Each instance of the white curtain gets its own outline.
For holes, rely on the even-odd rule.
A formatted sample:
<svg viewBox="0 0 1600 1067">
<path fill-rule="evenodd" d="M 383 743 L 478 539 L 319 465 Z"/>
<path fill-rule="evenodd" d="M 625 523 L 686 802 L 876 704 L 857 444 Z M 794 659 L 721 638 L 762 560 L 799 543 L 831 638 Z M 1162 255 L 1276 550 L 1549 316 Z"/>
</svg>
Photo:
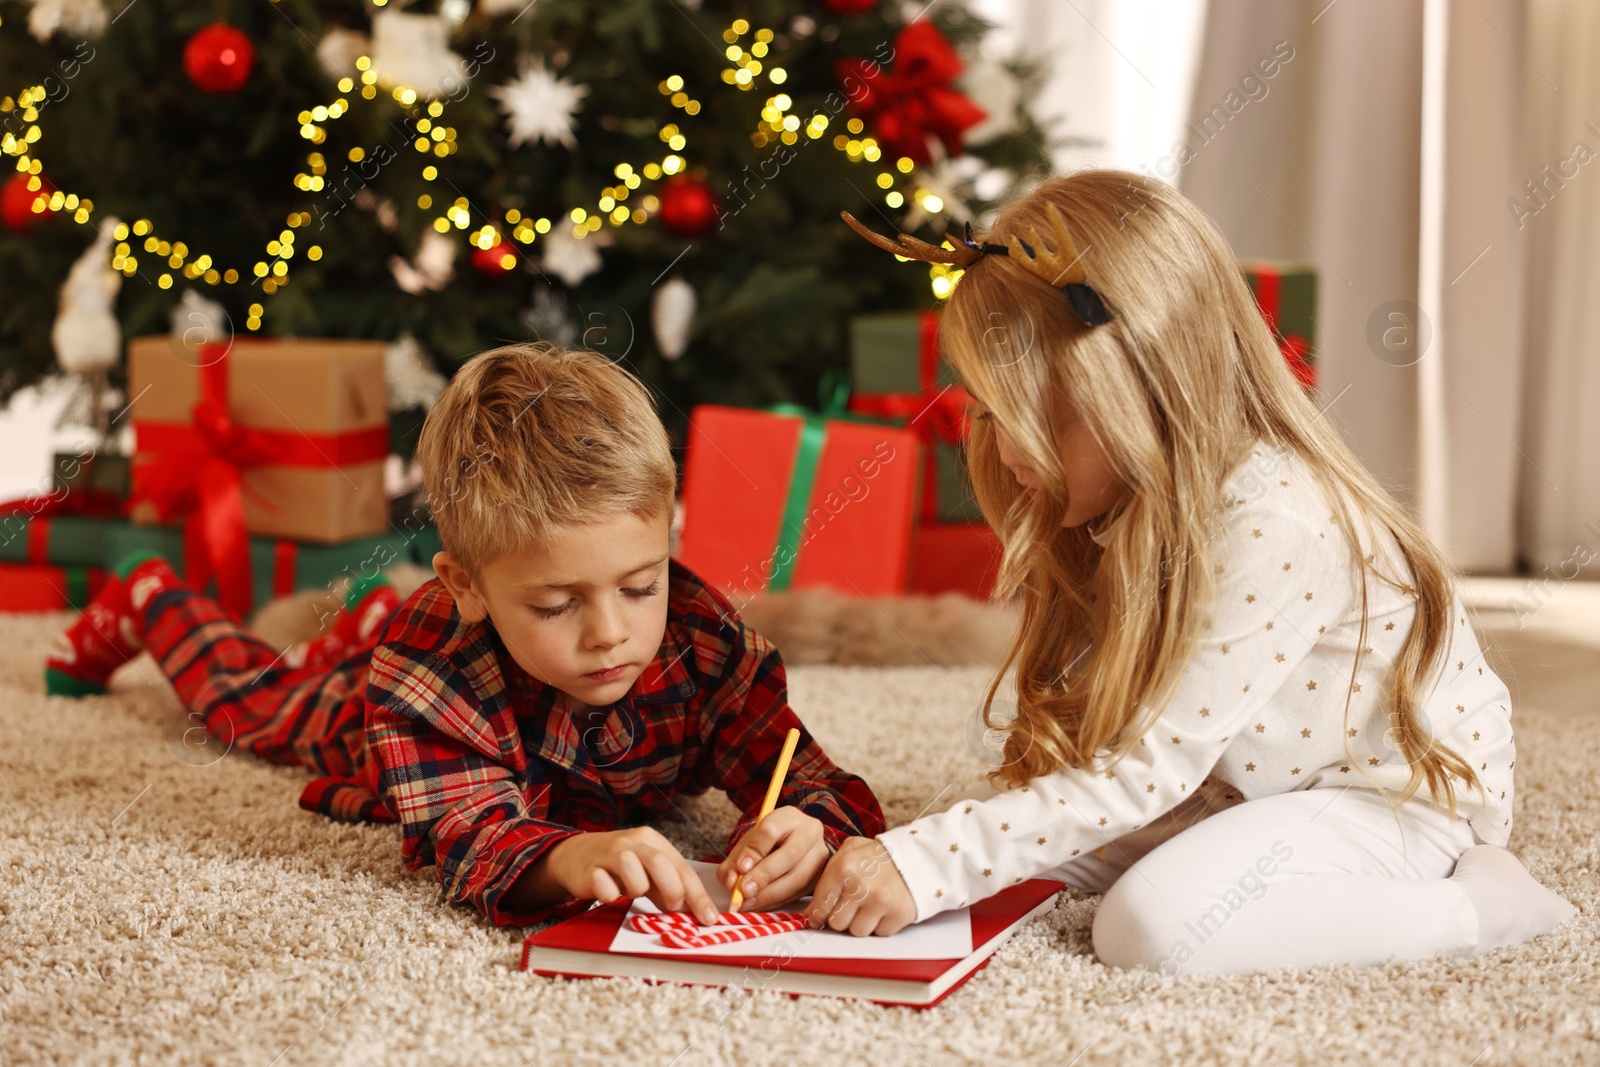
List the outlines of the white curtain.
<svg viewBox="0 0 1600 1067">
<path fill-rule="evenodd" d="M 1246 113 L 1200 153 L 1181 179 L 1183 188 L 1215 216 L 1243 256 L 1308 260 L 1319 268 L 1320 400 L 1370 468 L 1404 501 L 1419 502 L 1418 363 L 1396 358 L 1382 344 L 1383 331 L 1417 302 L 1423 5 L 1356 0 L 1279 3 L 1272 0 L 1233 0 L 1213 5 L 1196 105 L 1223 91 L 1258 54 L 1285 40 L 1296 54 L 1254 116 Z M 1522 60 L 1501 27 L 1517 30 L 1519 0 L 1476 0 L 1451 7 L 1447 59 L 1442 321 L 1426 323 L 1433 339 L 1419 359 L 1439 361 L 1443 380 L 1443 484 L 1426 488 L 1445 505 L 1437 534 L 1458 566 L 1474 570 L 1507 570 L 1517 557 L 1515 496 L 1530 466 L 1519 456 L 1523 243 L 1515 240 L 1503 198 L 1515 185 Z"/>
<path fill-rule="evenodd" d="M 1169 177 L 1156 169 L 1186 122 L 1205 22 L 1207 0 L 975 0 L 974 8 L 997 24 L 997 31 L 986 44 L 999 55 L 1039 59 L 1047 65 L 1048 77 L 1029 107 L 1049 136 L 1064 143 L 1051 155 L 1058 171 L 1090 166 L 1117 167 Z"/>
<path fill-rule="evenodd" d="M 1600 278 L 1600 7 L 1589 0 L 1477 0 L 1448 4 L 1443 134 L 1443 223 L 1437 249 L 1441 297 L 1429 347 L 1409 366 L 1381 344 L 1395 309 L 1418 303 L 1424 4 L 1375 0 L 1215 0 L 1207 6 L 988 0 L 1015 40 L 1044 42 L 1059 70 L 1035 112 L 1062 117 L 1062 129 L 1103 143 L 1062 153 L 1061 165 L 1113 164 L 1151 172 L 1175 182 L 1217 220 L 1241 257 L 1307 261 L 1319 270 L 1319 400 L 1380 481 L 1414 507 L 1426 496 L 1435 532 L 1457 565 L 1472 572 L 1508 572 L 1521 563 L 1600 572 L 1600 308 L 1590 297 Z M 1445 458 L 1433 483 L 1421 487 L 1419 372 L 1431 363 L 1441 383 L 1434 451 Z M 1178 169 L 1161 164 L 1174 139 L 1186 142 L 1192 156 Z M 1189 89 L 1175 83 L 1197 50 Z M 1169 109 L 1186 100 L 1186 121 L 1173 123 Z M 1524 185 L 1532 179 L 1546 188 L 1534 199 Z"/>
<path fill-rule="evenodd" d="M 1523 478 L 1521 538 L 1527 560 L 1534 570 L 1562 579 L 1578 573 L 1600 574 L 1600 239 L 1600 32 L 1600 10 L 1589 0 L 1527 0 L 1527 37 L 1517 66 L 1525 88 L 1527 138 L 1515 181 L 1504 195 L 1502 211 L 1523 223 L 1512 238 L 1528 249 L 1527 291 L 1525 445 L 1528 471 Z"/>
</svg>

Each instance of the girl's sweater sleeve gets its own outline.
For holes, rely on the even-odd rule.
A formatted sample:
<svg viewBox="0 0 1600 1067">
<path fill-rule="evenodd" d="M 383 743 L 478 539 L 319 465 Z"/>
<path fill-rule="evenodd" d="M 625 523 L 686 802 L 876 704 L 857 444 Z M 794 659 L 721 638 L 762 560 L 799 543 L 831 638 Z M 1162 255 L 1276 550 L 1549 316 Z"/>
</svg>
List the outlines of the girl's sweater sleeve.
<svg viewBox="0 0 1600 1067">
<path fill-rule="evenodd" d="M 1271 724 L 1270 700 L 1282 687 L 1300 684 L 1322 630 L 1335 626 L 1350 605 L 1354 589 L 1345 542 L 1327 512 L 1295 504 L 1296 497 L 1279 483 L 1259 499 L 1238 501 L 1222 521 L 1208 563 L 1215 571 L 1213 608 L 1164 710 L 1141 740 L 1112 768 L 1063 770 L 1031 779 L 1026 785 L 987 800 L 970 800 L 879 835 L 915 898 L 918 921 L 989 896 L 1010 885 L 1056 868 L 1137 828 L 1175 807 L 1208 776 L 1231 740 L 1245 731 L 1265 731 Z"/>
</svg>

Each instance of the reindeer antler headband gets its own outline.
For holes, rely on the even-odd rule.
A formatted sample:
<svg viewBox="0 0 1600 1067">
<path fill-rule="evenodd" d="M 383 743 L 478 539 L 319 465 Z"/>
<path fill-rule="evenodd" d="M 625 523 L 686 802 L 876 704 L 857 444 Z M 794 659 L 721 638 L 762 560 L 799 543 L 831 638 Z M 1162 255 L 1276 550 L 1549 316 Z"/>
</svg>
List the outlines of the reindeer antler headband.
<svg viewBox="0 0 1600 1067">
<path fill-rule="evenodd" d="M 1066 227 L 1065 221 L 1054 203 L 1046 206 L 1051 229 L 1048 238 L 1041 236 L 1037 229 L 1030 228 L 1033 246 L 1014 234 L 1007 245 L 973 241 L 970 222 L 966 225 L 964 238 L 949 232 L 945 238 L 953 247 L 947 249 L 902 233 L 891 239 L 869 229 L 847 212 L 840 214 L 850 227 L 877 247 L 909 259 L 969 268 L 985 255 L 1006 255 L 1055 287 L 1061 288 L 1075 317 L 1086 326 L 1093 327 L 1109 322 L 1113 316 L 1098 293 L 1088 284 L 1081 257 Z"/>
</svg>

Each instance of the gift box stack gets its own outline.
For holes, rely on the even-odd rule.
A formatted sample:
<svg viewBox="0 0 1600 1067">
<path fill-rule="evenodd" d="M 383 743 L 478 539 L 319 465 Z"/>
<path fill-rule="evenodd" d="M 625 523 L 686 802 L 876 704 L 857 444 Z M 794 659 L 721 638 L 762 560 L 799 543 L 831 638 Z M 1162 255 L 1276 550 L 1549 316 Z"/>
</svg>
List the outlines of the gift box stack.
<svg viewBox="0 0 1600 1067">
<path fill-rule="evenodd" d="M 128 347 L 128 375 L 135 446 L 129 512 L 133 524 L 115 533 L 108 547 L 113 559 L 135 548 L 152 548 L 168 556 L 191 587 L 213 592 L 222 605 L 240 619 L 272 597 L 326 582 L 342 572 L 391 562 L 383 471 L 389 440 L 382 344 L 357 341 L 236 339 L 191 350 L 163 335 L 132 340 Z"/>
<path fill-rule="evenodd" d="M 852 368 L 849 383 L 825 388 L 820 412 L 783 405 L 764 411 L 701 405 L 692 413 L 681 500 L 686 514 L 678 558 L 739 601 L 761 591 L 825 587 L 856 596 L 956 591 L 986 597 L 997 569 L 1000 545 L 975 508 L 962 457 L 966 397 L 938 358 L 936 314 L 862 316 L 852 322 Z"/>
<path fill-rule="evenodd" d="M 682 496 L 685 518 L 679 557 L 708 580 L 736 594 L 819 586 L 866 595 L 957 592 L 981 598 L 990 595 L 997 577 L 1002 546 L 981 515 L 969 483 L 963 451 L 967 395 L 940 356 L 937 311 L 862 315 L 851 320 L 849 398 L 825 396 L 820 413 L 782 407 L 761 411 L 706 406 L 692 414 Z M 1313 267 L 1296 263 L 1250 262 L 1240 266 L 1293 373 L 1308 390 L 1317 383 L 1314 357 L 1316 277 Z"/>
<path fill-rule="evenodd" d="M 985 522 L 972 491 L 964 455 L 968 395 L 940 354 L 937 311 L 875 314 L 855 317 L 850 324 L 850 410 L 904 421 L 923 443 L 920 507 L 915 520 L 913 556 L 905 591 L 917 594 L 957 592 L 980 598 L 989 596 L 996 578 L 1001 549 L 997 536 Z"/>
<path fill-rule="evenodd" d="M 104 581 L 105 570 L 135 548 L 155 549 L 170 559 L 191 587 L 210 593 L 240 620 L 275 597 L 361 574 L 426 550 L 433 529 L 413 522 L 393 527 L 384 488 L 384 461 L 390 446 L 382 343 L 248 339 L 191 350 L 163 335 L 132 340 L 128 347 L 128 377 L 135 450 L 131 463 L 119 457 L 57 456 L 53 492 L 0 506 L 0 611 L 57 610 L 82 607 Z"/>
<path fill-rule="evenodd" d="M 1316 302 L 1316 274 L 1313 266 L 1302 263 L 1251 261 L 1240 264 L 1246 280 L 1279 344 L 1283 356 L 1303 387 L 1309 390 L 1317 385 L 1317 371 L 1314 353 Z"/>
<path fill-rule="evenodd" d="M 57 488 L 51 494 L 0 504 L 0 611 L 48 611 L 84 607 L 104 583 L 105 540 L 110 531 L 126 524 L 112 515 L 67 514 L 63 510 L 71 496 Z"/>
</svg>

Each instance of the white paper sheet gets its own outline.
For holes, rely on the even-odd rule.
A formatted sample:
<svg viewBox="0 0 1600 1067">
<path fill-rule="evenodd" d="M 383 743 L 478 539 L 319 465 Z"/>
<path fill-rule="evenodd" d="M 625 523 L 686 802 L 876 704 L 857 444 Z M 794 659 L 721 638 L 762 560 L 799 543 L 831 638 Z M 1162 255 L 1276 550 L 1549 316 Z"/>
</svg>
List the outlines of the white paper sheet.
<svg viewBox="0 0 1600 1067">
<path fill-rule="evenodd" d="M 693 950 L 672 949 L 662 944 L 657 935 L 632 931 L 625 921 L 611 942 L 611 952 L 648 955 L 767 956 L 802 958 L 897 960 L 946 959 L 966 957 L 973 949 L 969 909 L 945 912 L 923 923 L 912 925 L 889 937 L 858 937 L 830 930 L 804 930 Z M 728 910 L 729 892 L 716 879 L 716 865 L 692 861 L 718 910 Z M 634 899 L 628 915 L 660 913 L 658 908 L 645 898 Z M 801 901 L 773 910 L 797 912 L 803 909 Z"/>
</svg>

